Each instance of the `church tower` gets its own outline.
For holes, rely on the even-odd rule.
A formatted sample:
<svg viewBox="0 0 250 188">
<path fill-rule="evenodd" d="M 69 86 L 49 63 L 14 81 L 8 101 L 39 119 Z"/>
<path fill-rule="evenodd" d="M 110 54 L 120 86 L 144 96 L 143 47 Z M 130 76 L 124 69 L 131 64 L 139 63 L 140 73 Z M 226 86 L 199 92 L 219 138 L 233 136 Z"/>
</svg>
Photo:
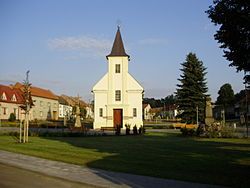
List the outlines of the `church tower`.
<svg viewBox="0 0 250 188">
<path fill-rule="evenodd" d="M 141 85 L 129 74 L 128 70 L 128 66 L 130 57 L 125 51 L 119 27 L 118 27 L 112 49 L 110 54 L 106 56 L 108 63 L 108 71 L 102 79 L 93 87 L 94 99 L 94 130 L 103 127 L 115 127 L 119 126 L 124 129 L 126 124 L 130 124 L 132 128 L 135 124 L 138 128 L 143 125 L 142 116 L 142 99 L 143 89 Z"/>
</svg>

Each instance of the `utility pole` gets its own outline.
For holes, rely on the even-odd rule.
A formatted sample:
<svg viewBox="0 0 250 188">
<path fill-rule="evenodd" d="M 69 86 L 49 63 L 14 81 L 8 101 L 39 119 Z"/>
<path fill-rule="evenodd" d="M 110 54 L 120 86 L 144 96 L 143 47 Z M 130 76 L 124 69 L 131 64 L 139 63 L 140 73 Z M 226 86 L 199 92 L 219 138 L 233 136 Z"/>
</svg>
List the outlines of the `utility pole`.
<svg viewBox="0 0 250 188">
<path fill-rule="evenodd" d="M 245 71 L 244 75 L 245 74 L 244 78 L 245 82 L 244 80 L 245 88 L 245 93 L 246 109 L 246 114 L 245 118 L 246 130 L 247 134 L 246 134 L 248 138 L 248 91 L 250 88 L 250 75 L 245 72 L 247 71 Z"/>
</svg>

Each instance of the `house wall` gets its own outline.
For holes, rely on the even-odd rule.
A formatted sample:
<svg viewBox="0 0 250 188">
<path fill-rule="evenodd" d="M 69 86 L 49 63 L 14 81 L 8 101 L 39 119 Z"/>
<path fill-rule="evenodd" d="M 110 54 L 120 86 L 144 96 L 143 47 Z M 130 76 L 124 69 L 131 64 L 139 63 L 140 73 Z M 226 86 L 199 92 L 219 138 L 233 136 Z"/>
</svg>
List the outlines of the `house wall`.
<svg viewBox="0 0 250 188">
<path fill-rule="evenodd" d="M 108 97 L 107 92 L 103 92 L 103 91 L 101 92 L 96 92 L 94 96 L 95 105 L 94 106 L 94 128 L 100 128 L 106 125 L 107 117 L 107 99 Z M 100 115 L 100 109 L 102 109 L 102 118 Z"/>
<path fill-rule="evenodd" d="M 59 110 L 58 108 L 59 112 L 58 117 L 60 118 L 64 118 L 65 116 L 69 116 L 68 117 L 72 115 L 73 107 L 72 107 L 68 105 L 59 104 Z"/>
<path fill-rule="evenodd" d="M 84 109 L 86 109 L 86 118 L 92 118 L 90 119 L 94 118 L 94 116 L 93 111 L 91 107 L 88 106 Z"/>
<path fill-rule="evenodd" d="M 32 100 L 34 101 L 34 105 L 31 110 L 30 117 L 31 120 L 36 120 L 34 119 L 41 120 L 46 120 L 50 119 L 57 120 L 59 115 L 59 104 L 57 100 L 44 98 L 40 97 L 32 96 Z"/>
<path fill-rule="evenodd" d="M 20 107 L 20 104 L 10 103 L 0 102 L 0 119 L 7 120 L 9 119 L 11 113 L 14 113 L 16 115 L 16 119 L 19 120 L 23 120 L 24 118 L 23 112 Z"/>
<path fill-rule="evenodd" d="M 150 113 L 150 109 L 151 109 L 150 105 L 147 105 L 144 109 L 144 118 L 145 120 L 149 120 L 153 119 L 153 118 Z"/>
</svg>

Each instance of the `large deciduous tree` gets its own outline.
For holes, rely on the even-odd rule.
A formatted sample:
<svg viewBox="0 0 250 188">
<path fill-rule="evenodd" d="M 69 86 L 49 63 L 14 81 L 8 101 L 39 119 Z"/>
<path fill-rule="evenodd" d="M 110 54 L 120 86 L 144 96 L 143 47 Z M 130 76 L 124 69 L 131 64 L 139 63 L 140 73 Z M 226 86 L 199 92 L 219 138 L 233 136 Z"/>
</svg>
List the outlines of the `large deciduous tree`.
<svg viewBox="0 0 250 188">
<path fill-rule="evenodd" d="M 231 85 L 229 83 L 225 83 L 227 84 L 222 85 L 219 90 L 218 92 L 218 96 L 217 99 L 216 104 L 219 105 L 225 109 L 230 106 L 234 104 L 234 92 Z"/>
<path fill-rule="evenodd" d="M 230 62 L 230 66 L 236 67 L 237 71 L 241 71 L 250 72 L 250 0 L 213 0 L 213 6 L 210 6 L 206 12 L 211 20 L 214 24 L 219 26 L 219 29 L 214 36 L 215 38 L 221 45 L 220 47 L 224 49 L 224 56 Z"/>
<path fill-rule="evenodd" d="M 194 53 L 189 53 L 186 58 L 185 62 L 181 64 L 183 69 L 179 69 L 182 71 L 182 75 L 180 75 L 181 79 L 177 79 L 181 82 L 177 86 L 176 99 L 177 97 L 177 103 L 179 114 L 178 116 L 184 121 L 188 123 L 195 123 L 196 121 L 197 111 L 196 111 L 198 106 L 199 114 L 199 121 L 204 121 L 205 111 L 205 103 L 206 93 L 208 89 L 207 86 L 205 75 L 206 75 L 206 69 L 203 65 L 203 62 L 198 59 Z"/>
</svg>

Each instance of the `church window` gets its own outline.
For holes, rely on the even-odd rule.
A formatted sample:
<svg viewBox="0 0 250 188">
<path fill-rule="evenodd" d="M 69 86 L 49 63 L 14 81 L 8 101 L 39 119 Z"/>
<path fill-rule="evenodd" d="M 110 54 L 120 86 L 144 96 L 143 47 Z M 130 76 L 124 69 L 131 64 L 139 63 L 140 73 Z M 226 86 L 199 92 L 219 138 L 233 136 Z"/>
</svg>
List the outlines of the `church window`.
<svg viewBox="0 0 250 188">
<path fill-rule="evenodd" d="M 120 64 L 116 64 L 115 67 L 115 73 L 120 73 Z"/>
<path fill-rule="evenodd" d="M 133 108 L 133 117 L 137 117 L 137 109 L 135 108 Z"/>
<path fill-rule="evenodd" d="M 121 101 L 121 90 L 116 90 L 115 93 L 115 101 Z"/>
<path fill-rule="evenodd" d="M 99 111 L 99 116 L 102 117 L 103 117 L 103 108 L 100 108 Z"/>
</svg>

